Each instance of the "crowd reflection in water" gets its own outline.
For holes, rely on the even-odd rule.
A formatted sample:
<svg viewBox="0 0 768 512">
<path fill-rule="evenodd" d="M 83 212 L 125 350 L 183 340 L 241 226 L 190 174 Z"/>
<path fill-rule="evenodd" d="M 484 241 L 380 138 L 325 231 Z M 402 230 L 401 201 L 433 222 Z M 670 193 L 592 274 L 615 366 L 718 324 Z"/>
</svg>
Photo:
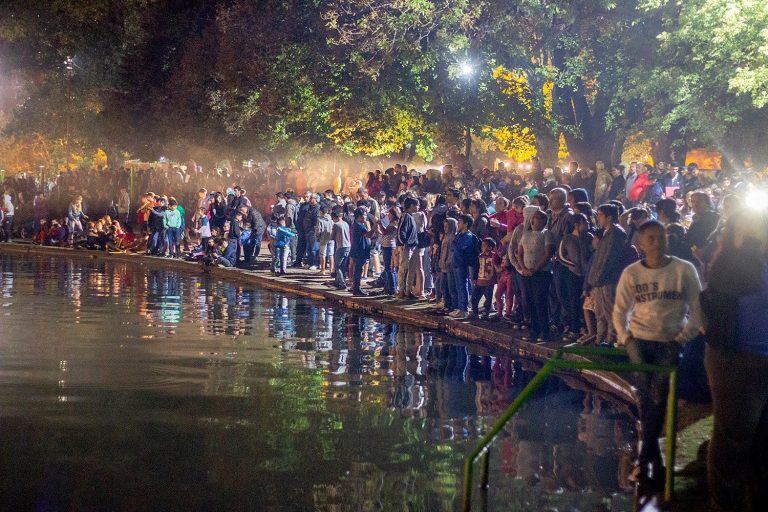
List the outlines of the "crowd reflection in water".
<svg viewBox="0 0 768 512">
<path fill-rule="evenodd" d="M 481 349 L 446 340 L 439 334 L 337 310 L 325 304 L 278 295 L 201 276 L 181 276 L 177 273 L 143 269 L 128 265 L 51 259 L 35 263 L 34 294 L 60 293 L 69 299 L 76 322 L 92 301 L 111 300 L 123 294 L 133 298 L 124 304 L 146 319 L 146 327 L 172 337 L 179 323 L 199 324 L 200 334 L 266 340 L 279 353 L 322 375 L 323 397 L 329 401 L 350 405 L 380 404 L 417 425 L 424 442 L 451 445 L 479 438 L 536 373 L 537 363 L 509 356 L 485 354 Z M 635 433 L 631 428 L 631 411 L 572 377 L 550 378 L 508 426 L 500 439 L 493 469 L 549 493 L 588 489 L 608 493 L 632 489 L 628 477 L 631 466 Z M 0 258 L 0 296 L 14 294 L 13 265 L 24 264 Z M 50 290 L 51 276 L 55 274 L 58 290 Z M 376 469 L 362 464 L 359 469 L 362 474 Z"/>
</svg>

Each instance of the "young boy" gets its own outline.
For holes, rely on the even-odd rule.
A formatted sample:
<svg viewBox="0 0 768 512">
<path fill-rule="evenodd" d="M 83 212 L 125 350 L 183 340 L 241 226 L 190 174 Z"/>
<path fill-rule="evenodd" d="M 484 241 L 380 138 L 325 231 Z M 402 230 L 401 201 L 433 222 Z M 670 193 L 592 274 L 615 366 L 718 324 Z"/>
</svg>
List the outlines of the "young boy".
<svg viewBox="0 0 768 512">
<path fill-rule="evenodd" d="M 286 274 L 289 247 L 290 239 L 298 235 L 296 232 L 286 227 L 286 220 L 285 216 L 279 216 L 273 244 L 274 248 L 272 267 L 272 274 L 278 273 L 282 275 Z"/>
<path fill-rule="evenodd" d="M 453 269 L 456 291 L 456 309 L 448 315 L 457 320 L 467 319 L 468 313 L 470 286 L 470 272 L 472 268 L 477 268 L 479 247 L 479 240 L 470 230 L 474 219 L 466 213 L 459 216 L 457 225 L 458 231 L 453 243 Z"/>
<path fill-rule="evenodd" d="M 701 318 L 699 298 L 701 287 L 696 269 L 690 262 L 668 255 L 666 231 L 663 225 L 656 221 L 648 221 L 638 228 L 638 242 L 644 254 L 643 259 L 628 266 L 621 275 L 617 288 L 612 317 L 619 344 L 625 345 L 631 362 L 664 365 L 677 365 L 682 344 L 696 336 L 701 325 Z M 637 473 L 639 484 L 652 492 L 660 490 L 664 480 L 664 472 L 658 440 L 663 427 L 669 381 L 668 374 L 640 373 L 637 377 L 641 431 Z"/>
<path fill-rule="evenodd" d="M 479 302 L 481 297 L 484 297 L 484 306 L 485 310 L 484 317 L 488 318 L 492 308 L 492 304 L 493 290 L 497 280 L 497 274 L 496 269 L 500 262 L 500 258 L 494 251 L 496 247 L 496 241 L 490 237 L 482 239 L 481 250 L 477 271 L 477 277 L 473 280 L 472 299 L 472 312 L 471 317 L 476 319 L 479 315 Z"/>
</svg>

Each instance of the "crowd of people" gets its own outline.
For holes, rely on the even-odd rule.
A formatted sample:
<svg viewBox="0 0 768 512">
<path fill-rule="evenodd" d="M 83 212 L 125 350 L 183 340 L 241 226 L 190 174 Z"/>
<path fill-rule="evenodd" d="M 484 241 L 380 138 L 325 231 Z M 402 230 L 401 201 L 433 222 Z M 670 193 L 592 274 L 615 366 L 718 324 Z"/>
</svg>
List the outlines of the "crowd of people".
<svg viewBox="0 0 768 512">
<path fill-rule="evenodd" d="M 694 166 L 631 164 L 606 168 L 600 161 L 590 168 L 573 161 L 565 168 L 543 168 L 535 158 L 524 176 L 504 167 L 456 170 L 449 165 L 422 174 L 401 164 L 361 176 L 337 174 L 311 188 L 301 169 L 281 171 L 275 168 L 230 174 L 166 170 L 132 185 L 125 171 L 89 179 L 86 186 L 78 186 L 77 175 L 67 175 L 50 184 L 14 188 L 12 181 L 4 183 L 2 231 L 4 240 L 11 239 L 15 222 L 27 227 L 23 233 L 41 244 L 108 250 L 144 251 L 148 254 L 197 260 L 206 265 L 252 268 L 263 250 L 269 250 L 271 271 L 279 276 L 301 267 L 329 277 L 327 285 L 361 296 L 387 296 L 433 303 L 434 313 L 458 320 L 489 318 L 504 322 L 526 341 L 625 346 L 633 363 L 675 364 L 683 344 L 704 333 L 707 341 L 706 366 L 715 410 L 715 429 L 709 452 L 710 492 L 717 510 L 745 510 L 748 497 L 746 481 L 767 478 L 765 459 L 753 460 L 768 427 L 768 385 L 759 376 L 768 374 L 768 324 L 761 313 L 768 305 L 767 228 L 764 213 L 768 204 L 763 175 L 755 172 L 703 174 Z M 664 471 L 657 441 L 662 429 L 668 378 L 649 374 L 638 380 L 641 437 L 637 481 L 657 491 Z M 66 209 L 51 217 L 51 198 L 63 190 L 71 200 Z M 146 191 L 135 201 L 128 192 L 138 186 Z"/>
</svg>

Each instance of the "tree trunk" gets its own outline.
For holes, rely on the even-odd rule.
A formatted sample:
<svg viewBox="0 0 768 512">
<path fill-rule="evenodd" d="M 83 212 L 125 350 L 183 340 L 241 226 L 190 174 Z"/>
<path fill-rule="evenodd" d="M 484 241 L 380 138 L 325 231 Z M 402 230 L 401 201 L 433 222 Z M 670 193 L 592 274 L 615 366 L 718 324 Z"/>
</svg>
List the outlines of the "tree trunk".
<svg viewBox="0 0 768 512">
<path fill-rule="evenodd" d="M 559 141 L 558 137 L 547 130 L 542 130 L 541 132 L 536 134 L 536 151 L 543 168 L 556 166 L 558 162 L 558 157 Z"/>
</svg>

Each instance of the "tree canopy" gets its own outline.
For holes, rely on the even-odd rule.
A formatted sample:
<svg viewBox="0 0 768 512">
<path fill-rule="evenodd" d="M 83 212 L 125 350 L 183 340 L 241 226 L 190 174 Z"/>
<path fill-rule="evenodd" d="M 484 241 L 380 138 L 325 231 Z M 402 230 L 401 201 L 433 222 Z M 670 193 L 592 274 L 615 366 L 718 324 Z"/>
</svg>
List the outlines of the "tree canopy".
<svg viewBox="0 0 768 512">
<path fill-rule="evenodd" d="M 0 81 L 0 129 L 0 168 L 34 153 L 37 159 L 61 160 L 66 152 L 90 155 L 102 147 L 113 163 L 125 157 L 208 160 L 257 158 L 278 162 L 327 151 L 365 156 L 454 160 L 470 155 L 474 160 L 490 151 L 501 157 L 524 161 L 536 155 L 550 165 L 563 155 L 563 141 L 570 157 L 587 165 L 620 162 L 627 138 L 634 140 L 641 134 L 650 142 L 654 159 L 678 160 L 687 146 L 717 146 L 736 166 L 768 164 L 768 4 L 757 0 L 384 0 L 100 0 L 36 2 L 8 0 L 0 18 L 0 75 L 14 77 L 14 88 Z M 64 63 L 72 57 L 71 75 Z"/>
</svg>

